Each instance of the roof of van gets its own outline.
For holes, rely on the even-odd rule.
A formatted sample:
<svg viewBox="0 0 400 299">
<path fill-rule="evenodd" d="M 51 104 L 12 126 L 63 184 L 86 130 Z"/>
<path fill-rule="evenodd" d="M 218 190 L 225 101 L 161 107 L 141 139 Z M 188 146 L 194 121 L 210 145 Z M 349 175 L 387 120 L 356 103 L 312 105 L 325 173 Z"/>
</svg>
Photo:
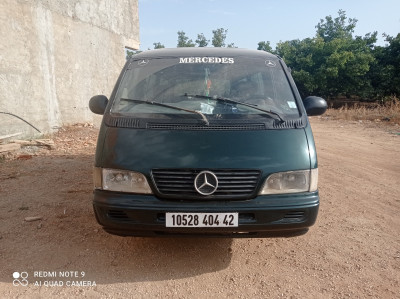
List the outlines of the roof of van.
<svg viewBox="0 0 400 299">
<path fill-rule="evenodd" d="M 172 57 L 182 57 L 205 56 L 214 56 L 221 57 L 225 56 L 232 57 L 245 56 L 243 57 L 264 58 L 277 59 L 278 57 L 272 54 L 265 51 L 249 49 L 233 48 L 207 47 L 182 47 L 178 48 L 165 48 L 145 51 L 135 55 L 131 58 L 136 59 L 149 58 Z"/>
</svg>

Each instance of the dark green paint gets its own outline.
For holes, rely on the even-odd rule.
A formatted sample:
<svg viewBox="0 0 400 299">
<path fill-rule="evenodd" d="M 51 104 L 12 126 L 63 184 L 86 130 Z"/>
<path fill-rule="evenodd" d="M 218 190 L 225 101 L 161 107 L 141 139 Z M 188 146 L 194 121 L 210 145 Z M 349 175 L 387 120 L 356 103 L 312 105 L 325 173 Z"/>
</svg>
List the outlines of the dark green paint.
<svg viewBox="0 0 400 299">
<path fill-rule="evenodd" d="M 242 169 L 261 169 L 264 175 L 277 172 L 306 169 L 310 169 L 310 159 L 306 135 L 304 129 L 272 130 L 242 131 L 180 131 L 107 128 L 104 145 L 101 157 L 98 157 L 98 165 L 104 168 L 127 169 L 149 174 L 152 168 L 184 168 L 217 169 L 237 168 Z"/>
</svg>

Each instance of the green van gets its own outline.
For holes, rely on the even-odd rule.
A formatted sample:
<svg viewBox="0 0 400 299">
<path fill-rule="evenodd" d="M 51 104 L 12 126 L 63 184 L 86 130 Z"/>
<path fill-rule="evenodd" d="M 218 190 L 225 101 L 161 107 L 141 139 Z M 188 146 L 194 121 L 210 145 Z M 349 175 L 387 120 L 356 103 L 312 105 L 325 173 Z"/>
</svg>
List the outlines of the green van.
<svg viewBox="0 0 400 299">
<path fill-rule="evenodd" d="M 178 48 L 146 51 L 136 55 L 127 61 L 109 99 L 102 95 L 95 96 L 88 102 L 92 112 L 104 115 L 99 134 L 95 159 L 93 205 L 97 221 L 109 233 L 126 236 L 213 236 L 246 237 L 288 236 L 303 234 L 315 223 L 319 207 L 317 154 L 307 115 L 322 115 L 327 107 L 326 101 L 317 97 L 308 97 L 302 100 L 286 65 L 279 57 L 263 51 L 228 48 Z"/>
</svg>

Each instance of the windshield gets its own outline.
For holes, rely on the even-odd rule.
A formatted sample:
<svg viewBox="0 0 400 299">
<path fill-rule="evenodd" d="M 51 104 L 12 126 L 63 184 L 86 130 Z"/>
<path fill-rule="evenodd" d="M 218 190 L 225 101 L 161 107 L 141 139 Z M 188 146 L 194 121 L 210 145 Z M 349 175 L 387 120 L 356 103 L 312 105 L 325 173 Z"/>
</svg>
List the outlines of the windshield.
<svg viewBox="0 0 400 299">
<path fill-rule="evenodd" d="M 262 114 L 269 111 L 283 117 L 298 117 L 299 113 L 293 93 L 287 78 L 278 60 L 265 60 L 246 57 L 176 57 L 172 58 L 160 58 L 132 60 L 119 86 L 111 112 L 122 114 L 164 114 L 191 113 L 187 110 L 196 111 L 211 117 L 217 115 L 230 115 L 234 114 L 236 118 L 241 115 L 255 114 Z M 145 102 L 159 103 L 165 105 L 150 105 Z M 166 106 L 174 106 L 182 109 L 172 109 Z"/>
</svg>

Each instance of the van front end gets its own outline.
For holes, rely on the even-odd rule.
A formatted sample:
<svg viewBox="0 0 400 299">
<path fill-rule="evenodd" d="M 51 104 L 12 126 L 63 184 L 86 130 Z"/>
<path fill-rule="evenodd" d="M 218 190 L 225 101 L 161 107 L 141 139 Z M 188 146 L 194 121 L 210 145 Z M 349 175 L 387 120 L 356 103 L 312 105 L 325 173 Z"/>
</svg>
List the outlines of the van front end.
<svg viewBox="0 0 400 299">
<path fill-rule="evenodd" d="M 326 103 L 322 98 L 309 97 L 302 101 L 284 62 L 274 55 L 261 51 L 234 49 L 165 49 L 144 52 L 133 57 L 125 66 L 109 101 L 104 95 L 91 98 L 90 107 L 93 112 L 104 115 L 97 145 L 94 172 L 94 211 L 98 222 L 109 233 L 125 236 L 180 236 L 259 237 L 290 236 L 304 234 L 316 221 L 319 206 L 317 157 L 313 137 L 307 115 L 318 115 L 325 111 Z"/>
<path fill-rule="evenodd" d="M 201 131 L 195 130 L 180 130 L 113 128 L 105 128 L 104 142 L 96 161 L 95 175 L 96 189 L 94 193 L 94 208 L 98 222 L 110 233 L 122 235 L 149 236 L 193 235 L 252 237 L 300 234 L 306 232 L 308 227 L 314 224 L 318 213 L 319 199 L 317 188 L 317 174 L 315 151 L 309 151 L 306 129 L 278 130 L 230 130 L 225 126 L 219 130 L 213 128 Z M 311 170 L 311 161 L 315 162 Z"/>
</svg>

